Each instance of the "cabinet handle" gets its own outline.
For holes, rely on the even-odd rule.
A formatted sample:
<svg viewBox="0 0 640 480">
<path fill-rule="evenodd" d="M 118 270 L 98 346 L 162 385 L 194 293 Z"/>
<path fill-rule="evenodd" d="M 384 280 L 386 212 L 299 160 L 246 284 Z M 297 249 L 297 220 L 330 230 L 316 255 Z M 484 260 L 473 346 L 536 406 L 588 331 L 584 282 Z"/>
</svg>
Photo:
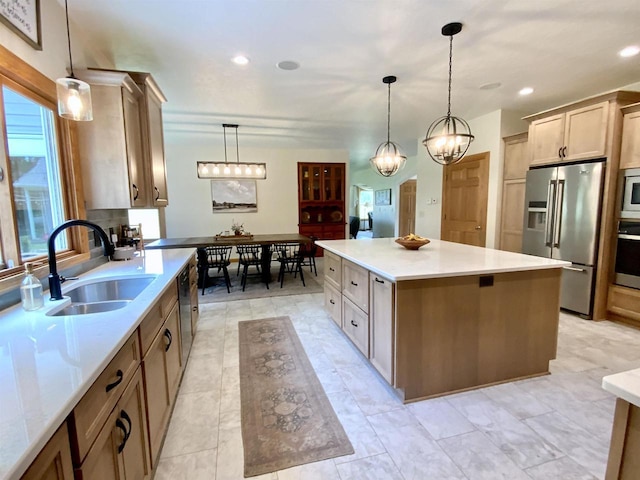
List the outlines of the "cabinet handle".
<svg viewBox="0 0 640 480">
<path fill-rule="evenodd" d="M 384 284 L 385 282 L 381 280 L 376 277 L 375 276 L 375 281 L 378 283 Z"/>
<path fill-rule="evenodd" d="M 154 186 L 154 190 L 156 191 L 156 196 L 155 201 L 158 201 L 160 196 L 160 193 L 158 188 Z"/>
<path fill-rule="evenodd" d="M 329 302 L 333 305 L 335 305 L 335 303 L 333 299 L 330 299 Z"/>
<path fill-rule="evenodd" d="M 566 155 L 567 149 L 566 145 L 563 149 L 562 154 L 563 158 L 566 158 L 567 154 Z"/>
<path fill-rule="evenodd" d="M 352 283 L 350 284 L 357 287 L 359 285 L 353 281 L 349 282 Z"/>
<path fill-rule="evenodd" d="M 128 425 L 128 431 L 123 422 L 119 419 L 116 420 L 116 426 L 122 430 L 124 435 L 123 441 L 118 447 L 118 453 L 122 453 L 129 438 L 132 430 L 132 424 L 131 420 L 126 411 L 122 410 L 119 416 L 126 421 Z"/>
<path fill-rule="evenodd" d="M 358 324 L 355 323 L 354 320 L 350 320 L 352 321 L 350 322 L 352 326 L 353 325 L 354 327 L 358 327 Z"/>
<path fill-rule="evenodd" d="M 169 329 L 165 329 L 164 334 L 165 338 L 166 336 L 168 340 L 168 344 L 165 347 L 165 351 L 167 351 L 169 350 L 172 343 L 172 335 Z"/>
<path fill-rule="evenodd" d="M 335 272 L 334 268 L 330 267 L 329 266 L 329 270 L 332 272 Z"/>
<path fill-rule="evenodd" d="M 116 373 L 116 375 L 118 378 L 115 382 L 111 383 L 106 386 L 106 391 L 107 393 L 117 386 L 122 382 L 123 378 L 123 374 L 122 370 L 118 369 Z"/>
<path fill-rule="evenodd" d="M 138 199 L 139 194 L 139 190 L 137 186 L 134 184 L 132 184 L 132 186 L 135 190 L 135 194 L 133 199 L 134 201 Z"/>
<path fill-rule="evenodd" d="M 562 158 L 562 147 L 560 147 L 558 151 L 558 157 L 561 158 Z"/>
<path fill-rule="evenodd" d="M 198 310 L 198 306 L 194 306 L 193 308 L 192 306 L 192 311 L 197 312 Z"/>
</svg>

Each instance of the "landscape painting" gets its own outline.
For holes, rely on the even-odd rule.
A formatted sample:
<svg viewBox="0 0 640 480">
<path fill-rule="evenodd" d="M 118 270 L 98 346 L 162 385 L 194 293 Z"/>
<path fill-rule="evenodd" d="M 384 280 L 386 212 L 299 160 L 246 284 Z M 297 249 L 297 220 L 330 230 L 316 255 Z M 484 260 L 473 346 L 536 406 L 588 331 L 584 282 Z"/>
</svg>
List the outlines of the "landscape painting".
<svg viewBox="0 0 640 480">
<path fill-rule="evenodd" d="M 212 205 L 213 213 L 236 213 L 257 212 L 257 193 L 255 180 L 236 180 L 226 179 L 224 180 L 211 180 Z"/>
</svg>

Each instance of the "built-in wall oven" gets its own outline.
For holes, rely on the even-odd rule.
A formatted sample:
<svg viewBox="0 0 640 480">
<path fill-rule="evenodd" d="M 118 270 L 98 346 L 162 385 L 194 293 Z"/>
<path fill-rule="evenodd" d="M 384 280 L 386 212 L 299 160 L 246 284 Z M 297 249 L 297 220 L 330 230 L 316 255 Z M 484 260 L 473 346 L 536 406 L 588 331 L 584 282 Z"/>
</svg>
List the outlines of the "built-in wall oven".
<svg viewBox="0 0 640 480">
<path fill-rule="evenodd" d="M 625 169 L 623 175 L 623 183 L 622 187 L 623 191 L 622 211 L 620 216 L 624 219 L 628 218 L 635 219 L 640 219 L 640 169 Z"/>
<path fill-rule="evenodd" d="M 615 267 L 615 283 L 619 285 L 640 289 L 640 222 L 636 221 L 630 221 L 620 220 L 618 228 L 618 234 Z"/>
</svg>

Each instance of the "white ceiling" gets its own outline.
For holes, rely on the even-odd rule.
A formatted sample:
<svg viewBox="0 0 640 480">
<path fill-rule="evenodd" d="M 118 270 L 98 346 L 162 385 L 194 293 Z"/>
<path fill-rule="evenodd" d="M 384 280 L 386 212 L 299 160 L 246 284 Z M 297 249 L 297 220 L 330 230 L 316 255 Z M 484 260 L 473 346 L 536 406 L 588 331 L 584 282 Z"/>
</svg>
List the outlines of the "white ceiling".
<svg viewBox="0 0 640 480">
<path fill-rule="evenodd" d="M 640 5 L 637 0 L 228 0 L 68 0 L 70 17 L 119 69 L 151 72 L 169 100 L 165 107 L 165 129 L 169 134 L 211 136 L 217 143 L 222 134 L 222 123 L 239 123 L 240 151 L 245 146 L 295 148 L 348 148 L 352 162 L 366 162 L 386 136 L 387 88 L 381 77 L 395 74 L 399 79 L 391 88 L 391 139 L 399 143 L 408 155 L 416 155 L 417 144 L 432 121 L 446 113 L 449 38 L 440 35 L 442 25 L 456 20 L 465 25 L 453 42 L 452 113 L 468 120 L 498 109 L 509 109 L 528 114 L 640 81 L 640 57 L 621 58 L 616 53 L 626 45 L 640 45 Z M 279 70 L 275 64 L 288 59 L 301 64 L 296 71 Z M 252 60 L 245 68 L 233 64 L 230 59 L 241 52 Z M 517 92 L 526 85 L 536 89 L 529 97 L 519 97 Z M 485 91 L 479 86 L 500 81 L 500 88 Z"/>
</svg>

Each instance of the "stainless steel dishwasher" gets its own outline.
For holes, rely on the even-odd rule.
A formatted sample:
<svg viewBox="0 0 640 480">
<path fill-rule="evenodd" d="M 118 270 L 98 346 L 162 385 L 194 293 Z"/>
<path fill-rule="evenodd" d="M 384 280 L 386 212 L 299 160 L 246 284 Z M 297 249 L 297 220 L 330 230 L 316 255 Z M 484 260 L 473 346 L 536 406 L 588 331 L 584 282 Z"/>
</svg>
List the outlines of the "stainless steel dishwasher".
<svg viewBox="0 0 640 480">
<path fill-rule="evenodd" d="M 189 264 L 181 272 L 178 278 L 179 286 L 179 310 L 181 329 L 183 369 L 186 364 L 189 354 L 192 342 L 191 304 L 189 274 Z"/>
</svg>

